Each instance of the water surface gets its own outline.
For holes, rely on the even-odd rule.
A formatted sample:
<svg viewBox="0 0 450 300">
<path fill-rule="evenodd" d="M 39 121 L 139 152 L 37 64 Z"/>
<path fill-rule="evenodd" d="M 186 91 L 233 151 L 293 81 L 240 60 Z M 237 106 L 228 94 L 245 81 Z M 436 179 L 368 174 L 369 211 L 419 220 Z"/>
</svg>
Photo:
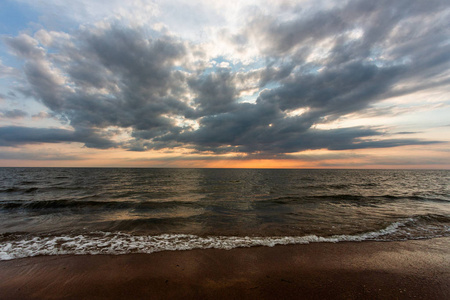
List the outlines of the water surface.
<svg viewBox="0 0 450 300">
<path fill-rule="evenodd" d="M 44 168 L 0 168 L 0 258 L 5 259 L 43 254 L 126 253 L 213 247 L 220 248 L 314 242 L 335 242 L 349 240 L 400 240 L 450 236 L 450 170 L 306 170 L 228 169 L 136 169 Z"/>
</svg>

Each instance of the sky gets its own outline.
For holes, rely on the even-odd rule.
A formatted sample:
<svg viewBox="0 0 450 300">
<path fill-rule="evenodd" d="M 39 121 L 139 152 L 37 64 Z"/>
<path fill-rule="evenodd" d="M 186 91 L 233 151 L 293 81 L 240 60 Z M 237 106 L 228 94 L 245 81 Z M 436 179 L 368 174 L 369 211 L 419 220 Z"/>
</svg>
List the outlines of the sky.
<svg viewBox="0 0 450 300">
<path fill-rule="evenodd" d="M 74 0 L 1 0 L 0 5 L 0 166 L 89 167 L 318 168 L 450 168 L 450 2 L 446 0 L 358 0 L 244 1 L 170 0 L 166 1 Z"/>
</svg>

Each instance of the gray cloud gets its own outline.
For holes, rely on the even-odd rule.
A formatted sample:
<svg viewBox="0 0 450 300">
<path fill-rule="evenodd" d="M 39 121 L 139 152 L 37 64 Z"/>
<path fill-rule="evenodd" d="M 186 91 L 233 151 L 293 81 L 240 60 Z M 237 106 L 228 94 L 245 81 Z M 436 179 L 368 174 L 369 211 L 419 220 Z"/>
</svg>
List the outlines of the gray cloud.
<svg viewBox="0 0 450 300">
<path fill-rule="evenodd" d="M 22 110 L 16 109 L 12 109 L 14 110 L 0 110 L 0 117 L 5 118 L 14 119 L 23 118 L 29 115 L 28 114 L 28 113 Z"/>
<path fill-rule="evenodd" d="M 80 158 L 76 156 L 70 155 L 63 155 L 58 153 L 38 152 L 24 152 L 0 151 L 0 160 L 17 160 L 50 161 L 67 161 L 80 160 Z"/>
<path fill-rule="evenodd" d="M 235 109 L 236 100 L 237 100 L 238 91 L 235 85 L 234 76 L 229 70 L 220 69 L 215 73 L 211 73 L 198 77 L 191 77 L 188 81 L 189 86 L 196 95 L 194 102 L 198 106 L 197 115 L 203 116 L 214 115 L 228 112 Z"/>
<path fill-rule="evenodd" d="M 381 100 L 430 88 L 447 86 L 449 77 L 443 76 L 450 66 L 449 19 L 450 7 L 447 1 L 368 1 L 354 0 L 332 8 L 303 13 L 286 21 L 263 15 L 254 15 L 237 35 L 224 37 L 235 43 L 239 51 L 252 44 L 257 44 L 262 57 L 257 69 L 242 68 L 239 72 L 234 69 L 208 68 L 191 70 L 186 62 L 199 47 L 170 36 L 149 37 L 143 29 L 129 28 L 114 24 L 107 26 L 82 29 L 65 39 L 46 48 L 30 36 L 24 35 L 6 38 L 5 42 L 16 55 L 24 60 L 24 72 L 28 85 L 24 90 L 47 106 L 54 114 L 67 121 L 75 130 L 69 131 L 16 127 L 1 128 L 2 145 L 45 142 L 80 142 L 89 147 L 104 148 L 119 146 L 134 151 L 183 147 L 195 153 L 210 152 L 218 154 L 232 152 L 275 157 L 309 149 L 329 149 L 336 150 L 393 147 L 408 145 L 425 145 L 437 142 L 414 139 L 387 139 L 384 132 L 374 127 L 357 127 L 326 130 L 315 129 L 315 125 L 326 123 L 346 115 L 362 112 Z M 131 131 L 131 140 L 118 144 L 112 141 L 111 127 Z M 256 88 L 260 91 L 255 103 L 243 103 L 239 93 Z M 405 83 L 409 83 L 408 87 L 400 88 Z M 10 136 L 15 131 L 19 136 Z"/>
<path fill-rule="evenodd" d="M 69 41 L 60 47 L 60 61 L 53 59 L 51 55 L 43 55 L 37 42 L 30 37 L 19 36 L 15 38 L 9 38 L 5 41 L 17 55 L 25 59 L 24 71 L 33 96 L 62 118 L 67 119 L 77 132 L 84 132 L 90 129 L 101 129 L 109 126 L 132 127 L 137 131 L 148 130 L 146 138 L 151 138 L 149 131 L 166 133 L 174 129 L 172 120 L 164 115 L 184 113 L 188 108 L 181 97 L 184 83 L 184 76 L 182 72 L 172 69 L 175 60 L 182 57 L 185 50 L 182 43 L 167 37 L 152 40 L 143 36 L 142 32 L 120 27 L 114 27 L 108 30 L 78 32 L 76 45 Z M 96 145 L 89 141 L 89 146 L 96 147 Z M 102 148 L 106 145 L 102 142 L 98 147 Z"/>
<path fill-rule="evenodd" d="M 0 146 L 5 146 L 14 147 L 26 144 L 54 143 L 71 142 L 76 142 L 85 143 L 86 147 L 105 148 L 110 148 L 115 146 L 111 141 L 94 132 L 91 130 L 79 131 L 75 131 L 63 129 L 51 128 L 37 128 L 14 126 L 5 126 L 0 128 Z"/>
</svg>

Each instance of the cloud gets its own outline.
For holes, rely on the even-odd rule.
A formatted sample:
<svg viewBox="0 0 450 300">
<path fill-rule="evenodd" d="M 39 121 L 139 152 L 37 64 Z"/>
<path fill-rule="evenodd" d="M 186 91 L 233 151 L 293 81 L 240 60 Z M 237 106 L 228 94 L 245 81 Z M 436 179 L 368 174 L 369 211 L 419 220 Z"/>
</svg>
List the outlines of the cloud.
<svg viewBox="0 0 450 300">
<path fill-rule="evenodd" d="M 19 71 L 11 67 L 7 66 L 6 66 L 3 64 L 1 58 L 0 60 L 0 78 L 8 77 L 11 76 L 15 76 L 19 75 Z"/>
<path fill-rule="evenodd" d="M 76 131 L 54 128 L 37 128 L 14 126 L 5 126 L 0 128 L 0 146 L 15 147 L 22 145 L 29 144 L 54 143 L 73 142 L 83 143 L 88 147 L 92 147 L 104 149 L 114 147 L 115 143 L 92 131 Z"/>
<path fill-rule="evenodd" d="M 32 116 L 33 119 L 38 120 L 50 118 L 52 117 L 49 113 L 42 111 L 38 113 L 33 115 Z"/>
<path fill-rule="evenodd" d="M 0 110 L 0 118 L 14 119 L 23 118 L 29 115 L 28 114 L 28 113 L 22 110 L 16 109 L 12 109 L 14 110 Z"/>
<path fill-rule="evenodd" d="M 109 126 L 132 127 L 137 130 L 149 130 L 166 132 L 172 130 L 172 121 L 163 114 L 177 114 L 189 109 L 180 97 L 184 82 L 184 76 L 181 71 L 171 70 L 175 62 L 185 52 L 183 43 L 165 36 L 155 40 L 148 39 L 139 31 L 131 29 L 112 26 L 110 29 L 86 30 L 78 34 L 76 45 L 71 39 L 57 46 L 60 52 L 57 57 L 45 52 L 35 39 L 29 36 L 23 35 L 5 40 L 15 54 L 25 59 L 24 72 L 32 95 L 55 113 L 68 120 L 78 133 L 92 129 L 103 129 Z M 105 144 L 101 143 L 98 147 L 103 148 Z"/>
<path fill-rule="evenodd" d="M 238 92 L 235 81 L 235 75 L 224 69 L 219 69 L 217 72 L 189 78 L 188 83 L 191 90 L 196 96 L 194 99 L 194 103 L 198 106 L 197 115 L 202 116 L 214 115 L 228 112 L 235 108 Z"/>
<path fill-rule="evenodd" d="M 385 131 L 373 126 L 366 126 L 320 130 L 315 127 L 349 115 L 368 111 L 377 103 L 390 97 L 411 94 L 420 90 L 447 86 L 450 79 L 447 71 L 450 66 L 450 45 L 448 35 L 450 9 L 447 1 L 368 1 L 355 0 L 303 10 L 297 5 L 277 10 L 271 15 L 262 10 L 256 10 L 238 32 L 218 35 L 236 48 L 234 54 L 253 46 L 257 51 L 252 63 L 238 61 L 235 57 L 214 57 L 216 63 L 203 61 L 211 55 L 206 47 L 165 32 L 111 20 L 83 26 L 69 34 L 40 30 L 33 36 L 24 34 L 3 39 L 14 54 L 24 62 L 23 74 L 27 84 L 22 89 L 46 106 L 51 114 L 67 121 L 73 130 L 14 127 L 0 128 L 2 145 L 18 145 L 26 143 L 80 142 L 95 148 L 121 147 L 134 151 L 180 148 L 196 153 L 239 153 L 275 156 L 312 149 L 340 150 L 395 147 L 407 145 L 426 145 L 438 142 L 419 139 L 387 139 Z M 110 128 L 129 133 L 120 143 L 115 140 Z M 242 96 L 250 93 L 250 101 Z"/>
<path fill-rule="evenodd" d="M 80 160 L 80 158 L 74 155 L 67 155 L 56 153 L 41 152 L 37 151 L 31 152 L 4 151 L 0 152 L 0 160 L 21 160 L 21 161 L 25 160 L 42 161 L 73 161 Z"/>
</svg>

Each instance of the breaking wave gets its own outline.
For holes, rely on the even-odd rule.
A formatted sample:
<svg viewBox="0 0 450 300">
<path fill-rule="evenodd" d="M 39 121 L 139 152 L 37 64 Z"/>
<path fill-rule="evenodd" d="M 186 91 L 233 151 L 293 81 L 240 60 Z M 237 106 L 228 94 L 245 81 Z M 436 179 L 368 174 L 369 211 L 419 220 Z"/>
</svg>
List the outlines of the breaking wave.
<svg viewBox="0 0 450 300">
<path fill-rule="evenodd" d="M 315 235 L 295 236 L 271 236 L 265 237 L 243 236 L 210 236 L 204 237 L 187 234 L 164 234 L 152 236 L 144 235 L 136 235 L 119 232 L 95 232 L 87 234 L 52 236 L 31 236 L 24 234 L 4 234 L 0 236 L 0 260 L 8 260 L 43 255 L 94 255 L 103 254 L 116 255 L 134 253 L 152 253 L 162 251 L 173 251 L 199 249 L 229 249 L 245 247 L 287 245 L 317 243 L 326 243 L 372 241 L 389 241 L 432 238 L 446 236 L 450 236 L 449 217 L 444 215 L 421 215 L 395 222 L 380 230 L 352 235 L 336 235 L 325 237 Z"/>
</svg>

